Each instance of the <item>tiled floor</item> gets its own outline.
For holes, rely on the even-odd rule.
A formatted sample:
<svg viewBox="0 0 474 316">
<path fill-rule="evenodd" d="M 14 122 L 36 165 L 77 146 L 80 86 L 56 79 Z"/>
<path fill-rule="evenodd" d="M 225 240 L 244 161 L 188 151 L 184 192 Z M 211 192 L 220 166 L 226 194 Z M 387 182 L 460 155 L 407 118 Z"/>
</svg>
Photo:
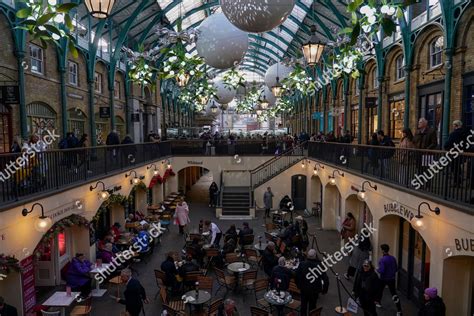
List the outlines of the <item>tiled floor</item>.
<svg viewBox="0 0 474 316">
<path fill-rule="evenodd" d="M 158 269 L 165 258 L 165 254 L 170 250 L 180 251 L 184 243 L 181 235 L 179 235 L 177 227 L 173 226 L 163 237 L 161 244 L 156 247 L 153 257 L 146 263 L 139 263 L 135 265 L 139 272 L 138 278 L 146 290 L 151 303 L 145 306 L 146 315 L 161 315 L 160 299 L 154 300 L 157 289 L 154 276 L 154 269 Z M 205 175 L 192 189 L 188 194 L 187 200 L 190 206 L 190 214 L 191 220 L 190 229 L 196 229 L 200 219 L 210 219 L 215 220 L 213 210 L 207 207 L 208 188 L 213 179 Z M 119 315 L 124 309 L 123 305 L 116 304 L 109 294 L 116 295 L 115 287 L 111 293 L 107 293 L 101 298 L 94 298 L 92 315 L 102 316 L 107 315 Z M 316 232 L 320 249 L 329 253 L 336 251 L 341 242 L 336 231 L 322 231 L 316 230 L 317 225 L 316 220 L 309 220 L 310 233 Z M 323 315 L 335 315 L 334 307 L 338 305 L 338 296 L 335 276 L 329 272 L 330 286 L 328 294 L 321 296 L 318 301 L 318 306 L 323 306 Z M 253 293 L 236 294 L 229 292 L 228 298 L 233 298 L 236 302 L 240 316 L 250 315 L 249 306 L 256 304 Z M 396 311 L 387 288 L 382 303 L 385 308 L 379 309 L 379 315 L 395 315 Z M 250 222 L 256 236 L 264 234 L 264 219 L 260 217 Z M 416 307 L 402 298 L 402 305 L 404 309 L 404 315 L 416 315 Z M 215 221 L 225 231 L 229 225 L 234 224 L 241 227 L 242 221 Z M 347 268 L 347 260 L 336 265 L 333 270 L 342 274 Z M 343 279 L 343 283 L 348 290 L 352 289 L 352 282 Z M 348 295 L 342 291 L 342 303 L 346 304 Z M 218 296 L 223 295 L 225 290 L 221 290 Z M 359 315 L 363 314 L 359 311 Z"/>
</svg>

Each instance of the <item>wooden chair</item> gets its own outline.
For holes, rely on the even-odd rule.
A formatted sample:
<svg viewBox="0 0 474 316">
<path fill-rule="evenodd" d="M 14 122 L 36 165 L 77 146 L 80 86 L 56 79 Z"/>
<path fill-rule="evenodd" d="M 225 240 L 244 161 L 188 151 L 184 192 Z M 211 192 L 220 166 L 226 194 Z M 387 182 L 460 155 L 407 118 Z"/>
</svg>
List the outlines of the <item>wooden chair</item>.
<svg viewBox="0 0 474 316">
<path fill-rule="evenodd" d="M 120 276 L 116 276 L 112 278 L 108 281 L 109 292 L 110 291 L 110 287 L 114 285 L 116 286 L 117 294 L 116 296 L 118 297 L 120 293 L 120 288 L 123 282 Z"/>
<path fill-rule="evenodd" d="M 269 312 L 261 308 L 254 306 L 250 306 L 251 316 L 268 316 L 270 315 Z"/>
<path fill-rule="evenodd" d="M 199 289 L 208 291 L 211 295 L 212 297 L 213 289 L 213 279 L 212 277 L 204 276 L 199 276 L 197 281 L 199 282 Z"/>
<path fill-rule="evenodd" d="M 189 240 L 192 241 L 196 238 L 200 240 L 202 239 L 202 235 L 201 234 L 193 233 L 189 233 Z"/>
<path fill-rule="evenodd" d="M 293 279 L 292 279 L 289 284 L 288 292 L 291 294 L 293 299 L 292 302 L 286 305 L 288 308 L 299 312 L 301 308 L 301 293 L 299 289 Z"/>
<path fill-rule="evenodd" d="M 165 305 L 165 304 L 172 310 L 177 313 L 183 312 L 184 314 L 185 310 L 185 306 L 184 301 L 180 300 L 172 300 L 168 301 L 168 298 L 166 289 L 162 287 L 160 290 L 160 297 L 162 301 L 162 304 Z"/>
<path fill-rule="evenodd" d="M 313 309 L 313 310 L 309 312 L 309 316 L 320 316 L 322 312 L 323 307 L 318 307 L 320 308 Z"/>
<path fill-rule="evenodd" d="M 208 248 L 210 249 L 205 249 L 205 258 L 207 258 L 207 262 L 206 269 L 207 271 L 213 263 L 215 257 L 216 259 L 219 255 L 219 250 L 215 248 Z"/>
<path fill-rule="evenodd" d="M 187 272 L 184 277 L 183 282 L 186 288 L 187 287 L 189 289 L 194 288 L 195 284 L 198 280 L 199 276 L 202 276 L 202 272 L 200 271 L 190 271 L 192 272 Z"/>
<path fill-rule="evenodd" d="M 225 257 L 225 262 L 228 264 L 240 261 L 240 260 L 239 256 L 235 253 L 227 253 Z"/>
<path fill-rule="evenodd" d="M 165 284 L 166 276 L 164 272 L 160 270 L 154 269 L 156 284 L 157 284 L 158 290 L 155 296 L 155 301 L 157 297 L 159 295 L 161 287 L 162 288 L 166 288 Z"/>
<path fill-rule="evenodd" d="M 164 310 L 166 310 L 170 316 L 175 316 L 186 315 L 186 314 L 183 310 L 182 312 L 176 311 L 168 305 L 166 304 L 162 304 L 163 311 Z"/>
<path fill-rule="evenodd" d="M 224 294 L 224 298 L 225 298 L 229 290 L 229 289 L 233 289 L 236 283 L 236 278 L 233 276 L 225 275 L 224 271 L 221 270 L 217 268 L 215 268 L 215 272 L 219 287 L 216 292 L 215 295 L 219 292 L 221 288 L 225 288 L 226 289 L 226 293 Z"/>
<path fill-rule="evenodd" d="M 272 231 L 276 229 L 276 227 L 274 223 L 266 223 L 265 226 L 266 232 Z"/>
<path fill-rule="evenodd" d="M 254 235 L 252 234 L 248 234 L 250 235 L 243 235 L 241 243 L 242 247 L 253 246 L 254 239 Z"/>
<path fill-rule="evenodd" d="M 89 316 L 91 313 L 91 303 L 92 299 L 90 298 L 89 298 L 84 302 L 87 304 L 83 305 L 79 305 L 75 306 L 74 307 L 69 314 L 71 316 Z"/>
<path fill-rule="evenodd" d="M 271 310 L 271 306 L 264 298 L 264 294 L 267 292 L 268 288 L 268 280 L 266 279 L 257 279 L 254 283 L 253 287 L 254 291 L 255 299 L 257 306 L 264 308 L 267 310 Z"/>
<path fill-rule="evenodd" d="M 209 306 L 207 315 L 210 316 L 214 316 L 218 314 L 219 307 L 222 305 L 224 300 L 221 298 L 212 302 Z"/>
<path fill-rule="evenodd" d="M 241 286 L 245 288 L 246 289 L 253 289 L 255 281 L 257 280 L 257 275 L 258 271 L 256 270 L 250 270 L 243 272 L 242 277 Z"/>
<path fill-rule="evenodd" d="M 257 269 L 259 268 L 262 258 L 259 254 L 255 249 L 245 249 L 244 252 L 245 255 L 248 263 L 257 267 Z"/>
</svg>

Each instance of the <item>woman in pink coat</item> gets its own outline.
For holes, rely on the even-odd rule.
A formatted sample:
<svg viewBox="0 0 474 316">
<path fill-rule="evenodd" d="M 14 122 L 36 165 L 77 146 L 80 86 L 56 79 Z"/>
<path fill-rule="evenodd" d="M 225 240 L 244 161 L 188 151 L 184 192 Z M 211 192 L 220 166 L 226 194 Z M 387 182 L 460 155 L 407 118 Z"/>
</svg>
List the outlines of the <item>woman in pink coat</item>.
<svg viewBox="0 0 474 316">
<path fill-rule="evenodd" d="M 180 226 L 179 227 L 179 232 L 180 234 L 184 234 L 184 229 L 187 224 L 190 223 L 189 212 L 189 208 L 187 204 L 187 203 L 182 200 L 180 200 L 177 204 L 174 217 L 175 219 L 175 224 Z"/>
</svg>

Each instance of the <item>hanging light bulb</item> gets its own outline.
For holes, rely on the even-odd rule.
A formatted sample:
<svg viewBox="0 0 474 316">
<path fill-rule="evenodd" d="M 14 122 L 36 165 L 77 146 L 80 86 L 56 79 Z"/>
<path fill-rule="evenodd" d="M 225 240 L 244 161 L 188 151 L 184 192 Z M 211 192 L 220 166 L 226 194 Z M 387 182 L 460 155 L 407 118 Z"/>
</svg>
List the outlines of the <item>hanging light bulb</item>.
<svg viewBox="0 0 474 316">
<path fill-rule="evenodd" d="M 269 103 L 267 99 L 266 100 L 266 96 L 264 96 L 264 99 L 260 101 L 260 105 L 261 109 L 265 110 L 269 107 Z"/>
<path fill-rule="evenodd" d="M 102 190 L 99 194 L 99 196 L 100 200 L 105 201 L 110 197 L 110 193 L 108 191 L 104 190 Z"/>
<path fill-rule="evenodd" d="M 318 175 L 318 171 L 317 167 L 314 167 L 313 172 L 313 174 L 317 176 Z"/>
<path fill-rule="evenodd" d="M 365 190 L 360 190 L 357 194 L 358 199 L 363 202 L 366 201 L 366 197 L 367 198 Z"/>
<path fill-rule="evenodd" d="M 25 208 L 22 210 L 22 216 L 26 216 L 34 210 L 36 206 L 40 207 L 41 211 L 41 215 L 36 219 L 35 218 L 34 226 L 37 231 L 43 233 L 47 231 L 52 225 L 52 219 L 44 215 L 44 209 L 42 204 L 38 203 L 34 203 L 31 208 L 30 210 L 29 210 Z"/>
<path fill-rule="evenodd" d="M 307 63 L 310 66 L 315 66 L 319 61 L 326 46 L 317 36 L 316 33 L 316 26 L 312 24 L 311 29 L 311 34 L 312 32 L 310 39 L 302 46 L 302 50 Z"/>
<path fill-rule="evenodd" d="M 153 172 L 154 176 L 156 176 L 160 173 L 159 172 L 158 170 L 154 170 Z"/>
<path fill-rule="evenodd" d="M 335 177 L 331 176 L 330 177 L 329 182 L 331 185 L 335 185 L 336 184 L 336 180 Z"/>
<path fill-rule="evenodd" d="M 210 108 L 212 113 L 217 113 L 218 108 L 216 104 L 215 103 L 214 101 Z"/>
<path fill-rule="evenodd" d="M 176 76 L 176 81 L 179 87 L 185 87 L 188 83 L 190 79 L 190 75 L 185 73 L 186 74 L 180 74 Z"/>
<path fill-rule="evenodd" d="M 104 19 L 108 18 L 113 8 L 115 1 L 116 0 L 85 0 L 85 4 L 91 16 L 98 19 Z"/>
<path fill-rule="evenodd" d="M 133 184 L 136 185 L 140 182 L 140 179 L 138 177 L 134 177 L 132 180 Z"/>
<path fill-rule="evenodd" d="M 280 98 L 282 95 L 283 91 L 283 87 L 280 83 L 279 81 L 279 77 L 277 75 L 276 80 L 276 84 L 271 88 L 272 92 L 276 98 Z"/>
</svg>

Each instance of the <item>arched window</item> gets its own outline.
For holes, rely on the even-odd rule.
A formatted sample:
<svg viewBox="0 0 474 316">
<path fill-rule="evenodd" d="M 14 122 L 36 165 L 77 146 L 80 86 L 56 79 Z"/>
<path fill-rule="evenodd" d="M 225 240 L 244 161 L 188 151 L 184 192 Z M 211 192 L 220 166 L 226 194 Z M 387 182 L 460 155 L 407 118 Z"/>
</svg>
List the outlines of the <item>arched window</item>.
<svg viewBox="0 0 474 316">
<path fill-rule="evenodd" d="M 77 138 L 80 138 L 85 132 L 85 128 L 86 116 L 84 112 L 78 108 L 74 108 L 76 109 L 72 109 L 68 110 L 68 132 L 73 132 Z"/>
<path fill-rule="evenodd" d="M 395 65 L 396 63 L 396 70 L 395 68 L 396 74 L 395 73 L 396 81 L 401 80 L 405 78 L 405 71 L 404 66 L 405 68 L 405 63 L 403 54 L 400 54 L 396 59 Z"/>
<path fill-rule="evenodd" d="M 429 46 L 430 48 L 430 68 L 433 68 L 440 65 L 442 62 L 442 53 L 444 46 L 444 40 L 443 36 L 439 36 L 432 41 Z"/>
<path fill-rule="evenodd" d="M 48 130 L 52 132 L 57 129 L 56 126 L 56 121 L 57 115 L 55 111 L 48 105 L 44 103 L 40 102 L 35 102 L 27 105 L 26 109 L 27 113 L 28 123 L 28 130 L 29 134 L 33 134 L 42 135 Z"/>
</svg>

